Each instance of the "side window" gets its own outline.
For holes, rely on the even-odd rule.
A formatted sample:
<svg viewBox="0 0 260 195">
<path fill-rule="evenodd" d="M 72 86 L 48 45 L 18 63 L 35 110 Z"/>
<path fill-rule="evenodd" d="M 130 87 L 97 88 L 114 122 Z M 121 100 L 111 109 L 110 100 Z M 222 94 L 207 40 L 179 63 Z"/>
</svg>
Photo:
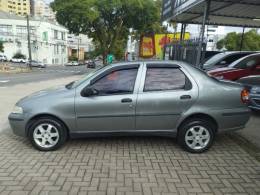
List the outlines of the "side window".
<svg viewBox="0 0 260 195">
<path fill-rule="evenodd" d="M 249 57 L 243 60 L 236 65 L 235 68 L 238 68 L 243 69 L 250 68 L 257 65 L 259 62 L 259 58 L 255 56 L 251 56 L 253 57 Z"/>
<path fill-rule="evenodd" d="M 245 56 L 247 55 L 245 54 L 237 54 L 229 56 L 222 60 L 226 62 L 225 63 L 221 65 L 228 65 L 237 60 L 240 58 L 244 57 Z"/>
<path fill-rule="evenodd" d="M 109 95 L 126 94 L 133 93 L 135 82 L 138 70 L 137 68 L 132 68 L 134 69 L 126 69 L 118 70 L 111 72 L 95 82 L 96 83 L 92 84 L 92 87 L 99 91 L 99 95 Z"/>
<path fill-rule="evenodd" d="M 180 69 L 176 68 L 168 68 L 148 67 L 147 69 L 145 83 L 144 87 L 144 91 L 157 91 L 170 90 L 185 89 L 186 80 L 186 76 L 184 74 Z"/>
</svg>

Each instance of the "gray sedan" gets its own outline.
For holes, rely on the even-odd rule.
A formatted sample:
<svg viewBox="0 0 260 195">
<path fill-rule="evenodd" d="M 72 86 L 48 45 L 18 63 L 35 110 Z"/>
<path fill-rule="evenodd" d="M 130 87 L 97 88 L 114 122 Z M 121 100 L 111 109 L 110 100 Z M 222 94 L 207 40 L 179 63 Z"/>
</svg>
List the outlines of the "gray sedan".
<svg viewBox="0 0 260 195">
<path fill-rule="evenodd" d="M 80 80 L 55 88 L 40 91 L 22 99 L 17 103 L 9 117 L 9 121 L 14 133 L 21 136 L 28 137 L 35 148 L 44 151 L 56 150 L 69 138 L 120 135 L 128 136 L 147 135 L 176 137 L 180 145 L 190 152 L 199 153 L 208 149 L 212 144 L 216 133 L 243 129 L 250 116 L 250 112 L 247 107 L 248 93 L 241 85 L 230 82 L 218 81 L 199 70 L 186 63 L 174 61 L 148 61 L 142 62 L 120 63 L 106 66 L 88 75 Z"/>
</svg>

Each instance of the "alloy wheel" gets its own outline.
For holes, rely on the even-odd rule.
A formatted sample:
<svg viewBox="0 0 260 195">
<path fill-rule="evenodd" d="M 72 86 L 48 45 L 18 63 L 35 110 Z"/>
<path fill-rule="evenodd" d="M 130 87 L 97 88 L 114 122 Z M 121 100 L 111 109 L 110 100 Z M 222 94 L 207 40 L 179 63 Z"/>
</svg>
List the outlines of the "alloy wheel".
<svg viewBox="0 0 260 195">
<path fill-rule="evenodd" d="M 188 130 L 185 135 L 185 141 L 188 147 L 189 147 L 194 150 L 200 150 L 206 148 L 210 141 L 210 134 L 208 130 L 205 127 L 201 126 L 194 126 L 189 129 Z"/>
<path fill-rule="evenodd" d="M 58 143 L 59 139 L 60 138 L 58 129 L 53 125 L 51 124 L 45 123 L 37 126 L 34 130 L 33 134 L 33 138 L 36 144 L 41 147 L 44 148 L 50 148 L 54 146 Z"/>
</svg>

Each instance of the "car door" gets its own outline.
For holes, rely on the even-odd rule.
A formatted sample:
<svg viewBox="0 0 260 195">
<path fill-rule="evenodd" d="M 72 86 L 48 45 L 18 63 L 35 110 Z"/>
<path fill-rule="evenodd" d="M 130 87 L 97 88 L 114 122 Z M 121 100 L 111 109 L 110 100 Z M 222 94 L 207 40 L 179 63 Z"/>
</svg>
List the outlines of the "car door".
<svg viewBox="0 0 260 195">
<path fill-rule="evenodd" d="M 198 96 L 198 92 L 197 85 L 191 82 L 191 77 L 186 75 L 178 66 L 174 66 L 165 64 L 147 64 L 144 68 L 141 84 L 138 95 L 137 99 L 136 114 L 136 126 L 137 130 L 174 130 L 177 122 L 180 117 L 185 111 L 189 109 L 196 100 Z"/>
<path fill-rule="evenodd" d="M 140 65 L 138 64 L 129 65 L 119 66 L 106 70 L 91 80 L 90 84 L 85 87 L 93 88 L 98 91 L 98 95 L 93 96 L 89 97 L 82 97 L 81 92 L 83 90 L 77 90 L 76 94 L 75 103 L 76 115 L 77 131 L 82 132 L 104 132 L 134 130 L 135 128 L 135 113 L 136 99 L 137 97 L 135 84 L 137 79 L 138 74 Z"/>
</svg>

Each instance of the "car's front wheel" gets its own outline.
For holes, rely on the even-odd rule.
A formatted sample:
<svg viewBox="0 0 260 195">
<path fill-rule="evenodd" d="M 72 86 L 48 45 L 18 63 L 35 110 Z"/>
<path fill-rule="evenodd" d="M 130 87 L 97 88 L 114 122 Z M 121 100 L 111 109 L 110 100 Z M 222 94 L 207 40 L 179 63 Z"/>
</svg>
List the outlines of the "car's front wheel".
<svg viewBox="0 0 260 195">
<path fill-rule="evenodd" d="M 191 119 L 193 120 L 189 120 L 182 125 L 179 129 L 178 136 L 178 141 L 181 146 L 188 151 L 194 153 L 201 153 L 205 151 L 210 148 L 213 142 L 215 135 L 214 123 L 205 120 L 197 119 Z"/>
<path fill-rule="evenodd" d="M 29 137 L 32 144 L 35 148 L 41 151 L 52 151 L 57 149 L 64 144 L 67 138 L 67 131 L 64 125 L 59 121 L 55 119 L 51 118 L 40 118 L 33 122 L 29 129 Z"/>
</svg>

